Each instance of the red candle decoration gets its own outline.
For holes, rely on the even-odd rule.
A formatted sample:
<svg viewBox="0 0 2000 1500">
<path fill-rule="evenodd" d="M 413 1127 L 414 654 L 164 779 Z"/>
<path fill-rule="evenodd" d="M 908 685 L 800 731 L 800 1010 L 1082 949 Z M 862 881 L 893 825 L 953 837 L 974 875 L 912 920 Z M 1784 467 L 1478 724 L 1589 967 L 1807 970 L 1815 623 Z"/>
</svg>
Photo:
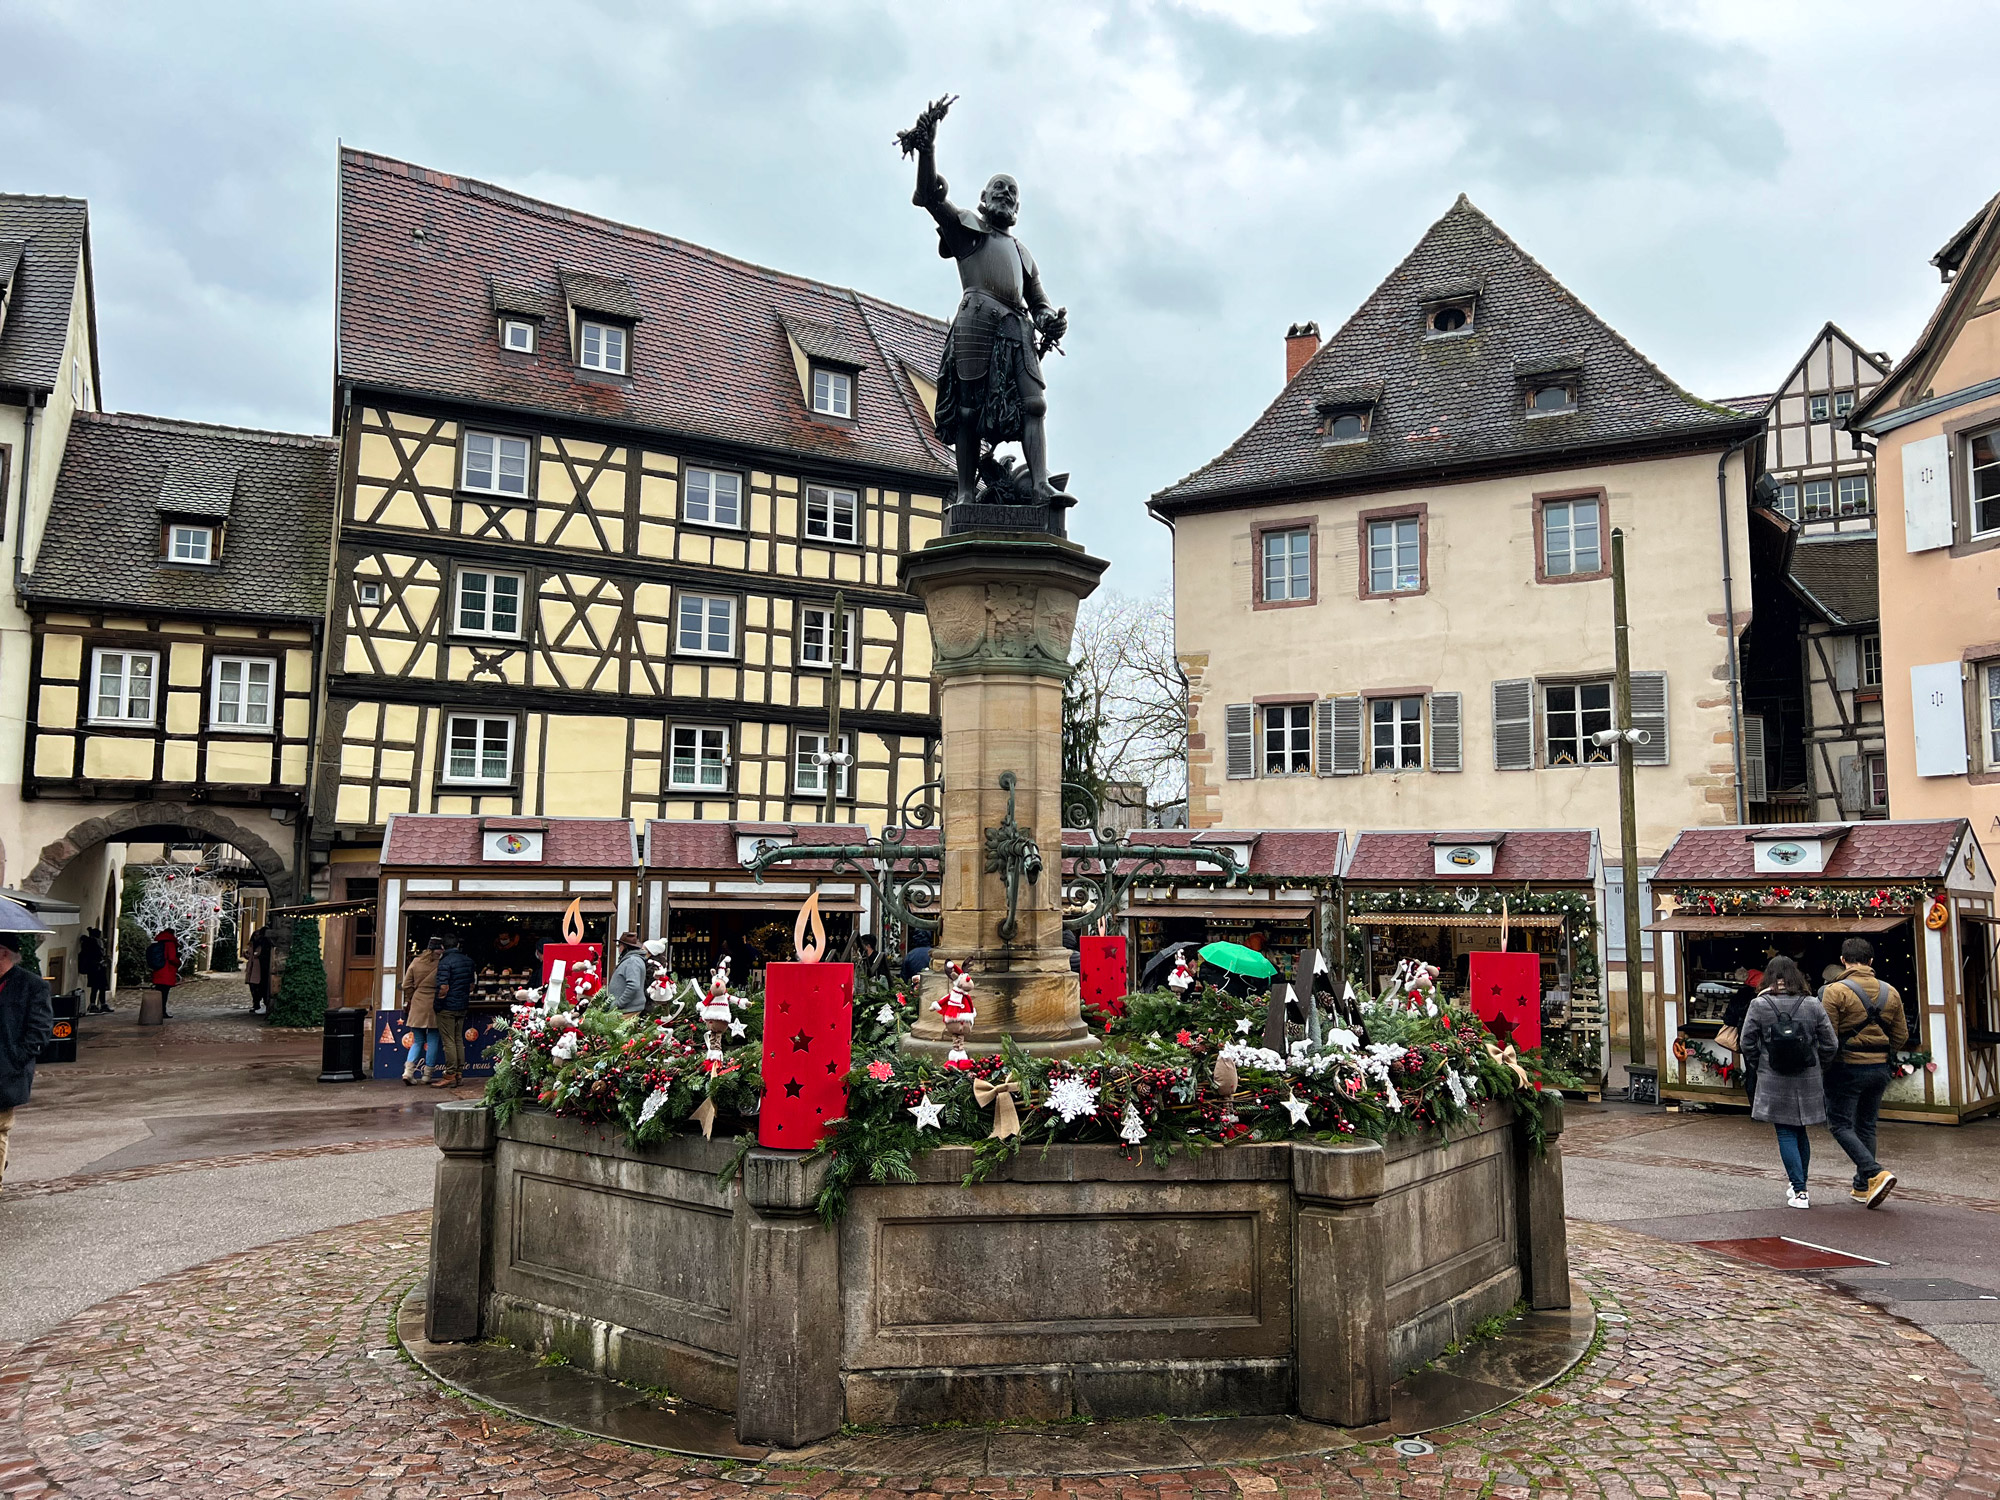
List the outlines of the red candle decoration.
<svg viewBox="0 0 2000 1500">
<path fill-rule="evenodd" d="M 1541 1046 L 1540 1015 L 1540 957 L 1532 952 L 1475 952 L 1469 955 L 1469 998 L 1474 1013 L 1503 1046 L 1511 1044 L 1523 1052 Z"/>
<path fill-rule="evenodd" d="M 578 964 L 586 962 L 593 966 L 589 993 L 601 990 L 607 981 L 602 965 L 603 945 L 582 942 L 583 930 L 579 901 L 573 901 L 565 913 L 564 932 L 566 942 L 544 944 L 541 950 L 543 987 L 550 982 L 557 961 L 564 964 L 563 997 L 571 1003 L 588 998 L 588 994 L 579 994 Z"/>
<path fill-rule="evenodd" d="M 758 1140 L 763 1147 L 807 1151 L 821 1142 L 831 1121 L 845 1117 L 847 1106 L 846 1077 L 851 1067 L 852 1017 L 856 975 L 852 964 L 772 963 L 766 966 L 762 1074 L 765 1086 L 759 1113 Z"/>
<path fill-rule="evenodd" d="M 1083 935 L 1080 940 L 1082 1001 L 1085 1006 L 1098 1016 L 1115 1018 L 1124 1015 L 1126 1008 L 1124 998 L 1128 991 L 1128 960 L 1127 939 L 1123 936 Z"/>
</svg>

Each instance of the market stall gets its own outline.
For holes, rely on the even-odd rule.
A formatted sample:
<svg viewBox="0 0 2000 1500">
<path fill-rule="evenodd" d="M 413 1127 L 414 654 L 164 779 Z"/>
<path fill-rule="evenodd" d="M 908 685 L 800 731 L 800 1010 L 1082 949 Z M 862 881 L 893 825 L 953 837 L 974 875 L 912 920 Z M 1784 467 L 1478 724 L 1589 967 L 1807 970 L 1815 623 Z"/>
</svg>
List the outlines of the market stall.
<svg viewBox="0 0 2000 1500">
<path fill-rule="evenodd" d="M 503 1015 L 516 989 L 541 979 L 540 947 L 567 941 L 566 919 L 573 909 L 585 942 L 600 944 L 614 956 L 616 940 L 634 921 L 638 861 L 632 824 L 626 819 L 396 814 L 389 821 L 381 857 L 379 906 L 380 976 L 375 1001 L 376 1074 L 384 1077 L 384 1040 L 401 1067 L 398 980 L 409 959 L 434 937 L 458 940 L 475 965 L 475 991 L 467 1022 L 467 1075 L 481 1076 L 490 1070 L 479 1059 L 492 1021 Z"/>
<path fill-rule="evenodd" d="M 854 932 L 868 931 L 872 893 L 866 881 L 851 873 L 833 874 L 827 861 L 792 862 L 769 872 L 761 883 L 746 872 L 742 863 L 765 847 L 793 844 L 860 844 L 869 838 L 869 829 L 860 825 L 654 820 L 645 826 L 644 935 L 669 939 L 672 971 L 682 978 L 704 978 L 724 954 L 731 958 L 732 976 L 743 982 L 772 959 L 787 960 L 793 952 L 793 925 L 802 900 L 816 890 L 831 952 L 841 952 Z"/>
<path fill-rule="evenodd" d="M 1348 931 L 1348 970 L 1355 987 L 1375 991 L 1402 959 L 1417 959 L 1435 966 L 1447 995 L 1466 995 L 1471 954 L 1506 948 L 1538 954 L 1540 960 L 1543 1043 L 1546 1053 L 1596 1088 L 1606 1069 L 1604 906 L 1603 866 L 1596 829 L 1462 832 L 1365 831 L 1357 835 L 1343 870 Z"/>
<path fill-rule="evenodd" d="M 1891 1083 L 1883 1105 L 1887 1118 L 1953 1123 L 2000 1108 L 2000 1031 L 1996 1033 L 1994 875 L 1966 820 L 1688 829 L 1676 837 L 1653 878 L 1658 950 L 1652 1029 L 1669 1044 L 1660 1072 L 1661 1098 L 1746 1106 L 1738 1055 L 1728 1048 L 1725 1026 L 1758 984 L 1763 966 L 1776 954 L 1791 956 L 1815 984 L 1838 976 L 1840 944 L 1849 937 L 1865 937 L 1876 950 L 1875 974 L 1901 992 L 1910 1029 L 1902 1074 Z"/>
</svg>

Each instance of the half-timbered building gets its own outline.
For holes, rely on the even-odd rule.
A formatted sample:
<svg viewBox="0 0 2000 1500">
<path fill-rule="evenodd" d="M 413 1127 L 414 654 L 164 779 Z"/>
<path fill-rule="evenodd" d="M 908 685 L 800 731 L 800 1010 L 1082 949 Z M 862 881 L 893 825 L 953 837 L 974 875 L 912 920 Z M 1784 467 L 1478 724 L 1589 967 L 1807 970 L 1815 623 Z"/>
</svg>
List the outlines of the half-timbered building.
<svg viewBox="0 0 2000 1500">
<path fill-rule="evenodd" d="M 403 162 L 347 150 L 341 157 L 337 401 L 342 467 L 319 824 L 335 863 L 352 862 L 397 812 L 784 821 L 820 816 L 831 776 L 842 821 L 880 825 L 927 774 L 937 735 L 926 619 L 898 577 L 898 555 L 937 536 L 950 464 L 929 423 L 942 324 L 865 295 L 749 264 L 698 246 Z M 828 743 L 834 683 L 839 683 L 839 743 Z"/>
</svg>

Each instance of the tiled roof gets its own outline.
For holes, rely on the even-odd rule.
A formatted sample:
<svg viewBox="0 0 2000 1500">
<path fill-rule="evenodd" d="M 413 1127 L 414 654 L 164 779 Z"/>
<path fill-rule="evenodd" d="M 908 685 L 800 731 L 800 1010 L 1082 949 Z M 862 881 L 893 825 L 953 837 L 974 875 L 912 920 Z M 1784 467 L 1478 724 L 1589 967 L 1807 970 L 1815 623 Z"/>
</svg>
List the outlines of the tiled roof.
<svg viewBox="0 0 2000 1500">
<path fill-rule="evenodd" d="M 1595 830 L 1506 830 L 1495 856 L 1494 875 L 1470 878 L 1461 875 L 1441 876 L 1435 872 L 1434 841 L 1448 835 L 1426 831 L 1364 831 L 1357 834 L 1344 876 L 1350 881 L 1449 882 L 1453 884 L 1474 884 L 1480 881 L 1588 883 L 1598 875 Z M 1449 836 L 1468 843 L 1501 835 L 1490 832 L 1454 832 Z"/>
<path fill-rule="evenodd" d="M 932 378 L 942 351 L 944 324 L 856 292 L 756 266 L 668 236 L 604 220 L 466 179 L 347 149 L 342 155 L 338 369 L 344 381 L 638 426 L 736 445 L 918 473 L 944 483 L 952 471 L 950 454 L 936 443 L 928 415 L 888 355 Z M 574 293 L 584 277 L 617 279 L 630 291 L 629 316 L 643 319 L 633 340 L 629 381 L 577 379 L 565 328 L 544 324 L 534 357 L 501 354 L 490 310 L 497 287 L 563 304 L 565 278 Z M 780 318 L 792 317 L 845 330 L 863 351 L 882 351 L 858 377 L 853 422 L 835 424 L 810 417 Z M 612 300 L 601 285 L 587 295 Z"/>
<path fill-rule="evenodd" d="M 229 517 L 238 479 L 238 465 L 230 460 L 225 452 L 203 452 L 178 456 L 170 462 L 155 499 L 155 509 L 165 515 L 225 519 Z"/>
<path fill-rule="evenodd" d="M 18 247 L 18 258 L 8 280 L 6 322 L 0 329 L 0 385 L 52 390 L 62 377 L 62 356 L 78 282 L 80 260 L 88 235 L 87 202 L 74 198 L 0 194 L 0 245 Z M 96 386 L 96 370 L 89 371 Z"/>
<path fill-rule="evenodd" d="M 1835 847 L 1823 875 L 1786 877 L 1793 884 L 1825 880 L 1921 880 L 1941 878 L 1969 825 L 1964 819 L 1929 821 L 1874 821 L 1845 825 L 1846 832 Z M 1828 832 L 1828 826 L 1779 825 L 1763 828 L 1732 826 L 1682 830 L 1663 858 L 1651 882 L 1656 886 L 1722 880 L 1772 880 L 1777 877 L 1755 871 L 1752 836 L 1808 838 Z"/>
<path fill-rule="evenodd" d="M 568 305 L 583 311 L 594 312 L 638 322 L 643 319 L 643 311 L 629 283 L 622 277 L 560 270 L 558 274 Z"/>
<path fill-rule="evenodd" d="M 1877 538 L 1872 534 L 1855 536 L 1799 537 L 1792 549 L 1788 578 L 1796 588 L 1833 626 L 1870 624 L 1879 620 Z"/>
<path fill-rule="evenodd" d="M 319 618 L 325 610 L 338 449 L 333 438 L 240 429 L 128 414 L 78 413 L 71 426 L 43 539 L 26 592 L 36 600 L 196 613 Z M 158 501 L 176 468 L 195 474 L 235 473 L 219 567 L 167 567 L 160 558 Z"/>
<path fill-rule="evenodd" d="M 1154 508 L 1166 513 L 1297 485 L 1358 489 L 1459 467 L 1497 462 L 1577 462 L 1576 450 L 1625 448 L 1656 441 L 1728 441 L 1755 429 L 1744 413 L 1700 400 L 1672 382 L 1462 196 L 1245 433 L 1216 460 L 1154 496 Z M 1321 441 L 1316 404 L 1330 391 L 1378 383 L 1383 387 L 1366 442 L 1328 446 Z M 1422 310 L 1443 285 L 1482 281 L 1470 334 L 1425 338 Z M 1568 415 L 1527 417 L 1524 377 L 1540 370 L 1577 367 L 1582 368 L 1577 409 Z"/>
<path fill-rule="evenodd" d="M 809 357 L 860 368 L 873 364 L 862 342 L 848 331 L 832 324 L 799 317 L 781 314 L 781 322 L 791 337 Z"/>
<path fill-rule="evenodd" d="M 489 283 L 490 304 L 495 314 L 511 314 L 537 319 L 546 319 L 554 316 L 556 309 L 552 306 L 548 297 L 541 293 L 495 280 Z"/>
<path fill-rule="evenodd" d="M 401 814 L 391 816 L 381 857 L 383 866 L 412 867 L 459 867 L 497 865 L 482 858 L 482 822 L 503 823 L 511 829 L 540 829 L 544 832 L 542 861 L 511 866 L 528 878 L 538 869 L 634 869 L 638 862 L 633 825 L 628 819 L 567 817 L 486 819 L 473 815 Z"/>
<path fill-rule="evenodd" d="M 1724 407 L 1749 415 L 1763 415 L 1767 412 L 1775 393 L 1758 394 L 1715 398 L 1713 404 Z"/>
</svg>

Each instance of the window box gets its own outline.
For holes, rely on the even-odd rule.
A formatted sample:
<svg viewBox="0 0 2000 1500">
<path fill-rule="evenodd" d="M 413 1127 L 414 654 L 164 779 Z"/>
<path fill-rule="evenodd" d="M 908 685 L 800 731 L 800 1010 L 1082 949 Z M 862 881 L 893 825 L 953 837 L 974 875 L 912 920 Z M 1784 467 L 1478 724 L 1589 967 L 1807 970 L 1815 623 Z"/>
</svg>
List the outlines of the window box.
<svg viewBox="0 0 2000 1500">
<path fill-rule="evenodd" d="M 516 573 L 462 568 L 457 572 L 452 627 L 455 635 L 499 639 L 519 639 L 522 634 L 522 601 L 527 592 L 525 575 Z"/>
<path fill-rule="evenodd" d="M 682 476 L 682 519 L 688 523 L 740 531 L 743 524 L 743 478 L 738 472 L 702 467 L 686 467 Z"/>
<path fill-rule="evenodd" d="M 853 740 L 851 735 L 841 734 L 834 758 L 824 765 L 819 757 L 826 753 L 827 737 L 824 733 L 800 732 L 794 734 L 793 791 L 796 796 L 824 797 L 826 789 L 825 775 L 828 763 L 835 769 L 834 787 L 836 799 L 850 799 L 850 771 L 853 759 Z"/>
<path fill-rule="evenodd" d="M 512 716 L 453 714 L 446 717 L 443 778 L 445 785 L 510 786 L 514 776 L 514 751 L 517 720 Z"/>
<path fill-rule="evenodd" d="M 210 729 L 219 732 L 269 734 L 274 727 L 273 708 L 275 699 L 276 661 L 266 658 L 216 657 L 211 666 Z"/>
<path fill-rule="evenodd" d="M 1254 608 L 1304 606 L 1316 602 L 1316 523 L 1308 517 L 1266 523 L 1253 528 L 1253 544 L 1257 561 L 1254 583 Z"/>
<path fill-rule="evenodd" d="M 1537 494 L 1533 498 L 1537 583 L 1569 583 L 1604 579 L 1610 576 L 1605 520 L 1607 506 L 1605 490 Z"/>
<path fill-rule="evenodd" d="M 810 485 L 806 489 L 804 536 L 810 539 L 846 544 L 856 543 L 859 535 L 859 502 L 857 491 Z"/>
<path fill-rule="evenodd" d="M 90 723 L 100 725 L 153 726 L 156 716 L 158 652 L 98 649 L 93 656 Z"/>
<path fill-rule="evenodd" d="M 737 599 L 733 596 L 723 595 L 717 596 L 681 593 L 676 606 L 676 653 L 682 655 L 717 657 L 732 657 L 736 652 L 735 631 Z"/>
<path fill-rule="evenodd" d="M 460 487 L 467 492 L 525 498 L 530 494 L 530 462 L 533 439 L 485 432 L 467 431 L 463 436 Z"/>
<path fill-rule="evenodd" d="M 1359 518 L 1360 574 L 1360 597 L 1366 600 L 1427 593 L 1427 547 L 1428 507 L 1422 506 L 1364 511 Z"/>
<path fill-rule="evenodd" d="M 833 610 L 822 606 L 801 606 L 798 663 L 802 667 L 830 669 L 832 661 Z M 857 611 L 846 611 L 842 617 L 840 652 L 842 669 L 855 671 L 859 624 Z"/>
<path fill-rule="evenodd" d="M 731 759 L 728 750 L 728 731 L 725 726 L 677 725 L 672 728 L 669 774 L 669 788 L 676 790 L 724 792 L 728 790 Z"/>
</svg>

